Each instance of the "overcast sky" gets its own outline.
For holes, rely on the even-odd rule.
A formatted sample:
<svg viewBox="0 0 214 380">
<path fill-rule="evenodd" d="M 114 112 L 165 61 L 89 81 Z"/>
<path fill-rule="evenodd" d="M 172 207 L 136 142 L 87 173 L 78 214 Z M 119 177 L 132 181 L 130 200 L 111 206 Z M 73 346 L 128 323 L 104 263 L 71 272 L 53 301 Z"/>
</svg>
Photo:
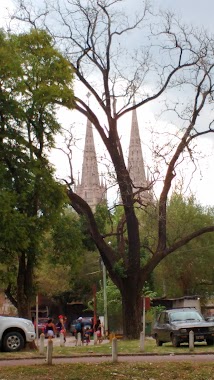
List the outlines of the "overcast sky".
<svg viewBox="0 0 214 380">
<path fill-rule="evenodd" d="M 178 14 L 182 16 L 182 18 L 185 22 L 189 22 L 195 24 L 193 25 L 202 26 L 211 30 L 213 30 L 214 25 L 213 24 L 214 0 L 202 0 L 204 1 L 198 0 L 155 0 L 151 2 L 156 4 L 160 7 L 167 9 L 170 9 L 174 11 Z"/>
<path fill-rule="evenodd" d="M 169 9 L 173 11 L 178 15 L 182 16 L 182 20 L 187 23 L 190 23 L 196 26 L 203 27 L 213 32 L 214 30 L 213 20 L 214 8 L 214 0 L 205 0 L 201 1 L 197 0 L 151 0 L 154 9 L 162 8 L 163 9 Z M 214 191 L 214 162 L 213 158 L 214 148 L 213 138 L 204 138 L 199 143 L 199 150 L 208 155 L 206 159 L 202 160 L 200 164 L 201 171 L 195 176 L 191 187 L 197 198 L 203 205 L 214 205 L 214 199 L 213 195 Z M 78 126 L 80 133 L 78 137 L 83 138 L 78 144 L 80 150 L 73 155 L 76 161 L 76 166 L 74 169 L 75 174 L 81 170 L 81 159 L 79 159 L 84 140 L 85 122 L 84 117 L 79 117 L 78 120 L 80 123 Z M 52 157 L 54 163 L 58 168 L 58 175 L 62 177 L 67 174 L 68 167 L 64 160 L 64 164 L 59 166 L 58 163 L 63 159 L 62 154 L 55 152 Z M 0 24 L 5 26 L 5 18 L 7 14 L 7 9 L 11 9 L 13 2 L 12 0 L 0 0 Z M 59 114 L 60 121 L 66 126 L 68 126 L 74 118 L 70 116 L 70 113 L 65 113 L 64 111 Z M 142 0 L 127 0 L 129 5 L 137 7 L 142 4 Z M 123 136 L 124 142 L 124 149 L 126 153 L 129 140 L 129 130 L 127 135 Z M 147 144 L 145 140 L 145 134 L 143 137 L 141 132 L 142 141 L 143 141 L 144 158 L 146 161 L 146 154 Z M 139 124 L 144 123 L 139 114 Z M 99 143 L 99 139 L 96 138 L 96 143 Z M 147 111 L 149 114 L 149 109 Z"/>
</svg>

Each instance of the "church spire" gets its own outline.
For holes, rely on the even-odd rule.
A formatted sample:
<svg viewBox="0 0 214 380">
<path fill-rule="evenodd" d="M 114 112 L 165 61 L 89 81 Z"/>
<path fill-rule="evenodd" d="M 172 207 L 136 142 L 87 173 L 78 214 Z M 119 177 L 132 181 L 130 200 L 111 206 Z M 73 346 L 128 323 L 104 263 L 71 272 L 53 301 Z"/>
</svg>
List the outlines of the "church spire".
<svg viewBox="0 0 214 380">
<path fill-rule="evenodd" d="M 128 159 L 128 170 L 133 183 L 137 192 L 137 188 L 142 187 L 146 188 L 148 185 L 148 183 L 145 172 L 145 167 L 142 150 L 140 136 L 136 108 L 132 112 L 132 117 L 131 130 L 129 150 Z M 148 203 L 149 193 L 147 190 L 139 194 L 140 199 L 144 202 Z M 135 101 L 134 99 L 133 105 L 135 105 Z"/>
<path fill-rule="evenodd" d="M 98 167 L 95 148 L 92 125 L 89 119 L 87 119 L 86 131 L 85 140 L 84 154 L 83 158 L 82 171 L 81 183 L 76 186 L 76 193 L 84 199 L 89 204 L 92 209 L 95 209 L 96 205 L 106 198 L 106 190 L 102 183 L 100 186 L 99 172 L 98 174 Z"/>
</svg>

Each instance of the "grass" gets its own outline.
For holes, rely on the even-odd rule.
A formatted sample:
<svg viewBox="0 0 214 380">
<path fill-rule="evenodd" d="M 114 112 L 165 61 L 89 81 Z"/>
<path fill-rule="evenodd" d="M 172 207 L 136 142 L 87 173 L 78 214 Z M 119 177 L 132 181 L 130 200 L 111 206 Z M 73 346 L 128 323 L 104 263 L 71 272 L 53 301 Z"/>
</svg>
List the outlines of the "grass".
<svg viewBox="0 0 214 380">
<path fill-rule="evenodd" d="M 111 355 L 112 351 L 112 347 L 111 343 L 102 344 L 85 346 L 63 346 L 65 347 L 54 346 L 53 352 L 53 356 L 68 356 L 66 357 L 81 355 Z M 174 348 L 171 343 L 166 343 L 161 347 L 157 347 L 154 339 L 147 338 L 145 342 L 145 354 L 182 354 L 189 353 L 189 348 L 187 344 L 182 345 L 178 348 Z M 138 354 L 142 353 L 140 347 L 139 340 L 126 341 L 124 340 L 118 340 L 118 354 Z M 0 359 L 21 358 L 31 358 L 36 356 L 39 357 L 39 352 L 36 350 L 23 350 L 25 351 L 10 353 L 6 353 L 0 352 Z M 204 343 L 197 343 L 194 350 L 194 353 L 214 353 L 214 346 L 208 346 Z"/>
<path fill-rule="evenodd" d="M 0 370 L 0 380 L 63 380 L 92 380 L 96 379 L 101 380 L 158 380 L 163 378 L 165 380 L 209 380 L 214 380 L 213 363 L 202 363 L 192 362 L 188 362 L 188 355 L 185 362 L 139 363 L 130 363 L 126 362 L 120 363 L 104 362 L 106 363 L 92 364 L 87 363 L 81 364 L 53 364 L 51 367 L 46 364 L 25 366 L 8 366 L 3 366 Z M 82 355 L 111 354 L 111 342 L 106 344 L 86 346 L 54 347 L 54 356 L 69 356 Z M 151 353 L 156 354 L 188 353 L 189 349 L 187 345 L 183 345 L 179 348 L 173 348 L 170 343 L 165 344 L 161 347 L 156 347 L 154 339 L 146 339 L 145 346 L 145 354 Z M 128 341 L 118 340 L 118 354 L 137 354 L 141 353 L 139 345 L 139 341 Z M 39 355 L 38 351 L 33 351 L 25 350 L 25 351 L 14 353 L 0 353 L 0 359 L 31 358 Z M 194 353 L 214 353 L 214 347 L 209 347 L 204 344 L 197 344 Z"/>
<path fill-rule="evenodd" d="M 214 379 L 213 367 L 213 363 L 208 363 L 204 364 L 200 363 L 187 363 L 162 363 L 154 364 L 148 363 L 142 364 L 119 363 L 115 364 L 111 363 L 93 364 L 61 364 L 50 366 L 44 365 L 17 367 L 1 367 L 1 372 L 0 379 L 3 380 L 41 380 L 93 380 L 96 378 L 100 380 L 116 380 L 120 379 L 125 380 L 157 380 L 161 379 L 168 380 L 180 379 L 197 380 L 210 380 Z"/>
</svg>

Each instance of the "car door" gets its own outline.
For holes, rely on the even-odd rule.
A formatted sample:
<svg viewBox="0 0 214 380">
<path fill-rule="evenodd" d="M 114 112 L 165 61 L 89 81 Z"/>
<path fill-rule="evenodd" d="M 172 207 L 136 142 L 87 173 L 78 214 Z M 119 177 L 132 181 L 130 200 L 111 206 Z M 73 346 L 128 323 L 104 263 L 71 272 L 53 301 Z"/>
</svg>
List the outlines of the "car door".
<svg viewBox="0 0 214 380">
<path fill-rule="evenodd" d="M 169 315 L 166 311 L 164 318 L 165 318 L 164 321 L 164 338 L 165 342 L 170 342 L 171 340 L 171 336 L 170 338 L 171 332 L 171 327 L 169 319 Z"/>
<path fill-rule="evenodd" d="M 165 318 L 166 320 L 165 314 L 167 313 L 163 312 L 160 315 L 156 325 L 156 332 L 158 336 L 160 341 L 165 341 Z"/>
</svg>

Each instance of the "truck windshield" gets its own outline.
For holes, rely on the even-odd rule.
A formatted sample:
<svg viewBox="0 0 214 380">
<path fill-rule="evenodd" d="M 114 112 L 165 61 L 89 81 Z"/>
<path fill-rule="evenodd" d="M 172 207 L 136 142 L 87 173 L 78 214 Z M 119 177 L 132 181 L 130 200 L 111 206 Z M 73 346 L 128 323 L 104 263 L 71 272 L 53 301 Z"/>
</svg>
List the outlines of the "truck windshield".
<svg viewBox="0 0 214 380">
<path fill-rule="evenodd" d="M 202 321 L 203 319 L 203 317 L 196 311 L 177 311 L 175 312 L 170 314 L 170 320 L 171 322 L 180 321 Z"/>
</svg>

